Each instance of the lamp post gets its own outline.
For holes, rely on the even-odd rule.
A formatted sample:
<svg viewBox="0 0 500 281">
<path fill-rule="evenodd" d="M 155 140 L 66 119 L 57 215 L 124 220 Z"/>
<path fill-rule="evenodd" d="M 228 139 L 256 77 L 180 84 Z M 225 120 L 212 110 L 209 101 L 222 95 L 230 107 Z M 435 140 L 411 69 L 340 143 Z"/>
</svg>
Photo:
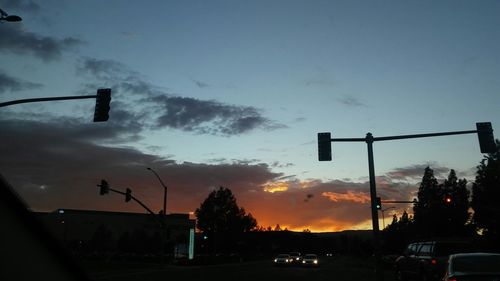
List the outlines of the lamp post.
<svg viewBox="0 0 500 281">
<path fill-rule="evenodd" d="M 158 179 L 161 185 L 163 186 L 164 190 L 163 210 L 163 215 L 166 215 L 166 207 L 167 191 L 167 187 L 163 182 L 159 176 L 152 168 L 148 167 L 146 168 L 151 171 Z"/>
<path fill-rule="evenodd" d="M 383 228 L 384 230 L 385 228 L 385 217 L 384 212 L 390 209 L 395 209 L 395 207 L 387 207 L 389 208 L 382 209 L 380 210 L 382 214 Z"/>
</svg>

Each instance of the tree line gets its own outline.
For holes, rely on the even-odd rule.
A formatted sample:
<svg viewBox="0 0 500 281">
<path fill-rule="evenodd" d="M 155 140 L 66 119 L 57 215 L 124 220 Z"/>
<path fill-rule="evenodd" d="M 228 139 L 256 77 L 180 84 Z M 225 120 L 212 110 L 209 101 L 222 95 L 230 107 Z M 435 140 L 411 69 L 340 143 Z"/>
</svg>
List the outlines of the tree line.
<svg viewBox="0 0 500 281">
<path fill-rule="evenodd" d="M 399 251 L 410 241 L 441 238 L 457 238 L 472 239 L 485 245 L 488 250 L 500 250 L 500 143 L 497 139 L 496 143 L 497 147 L 496 152 L 485 155 L 477 167 L 476 176 L 471 189 L 467 188 L 467 179 L 458 179 L 455 170 L 450 170 L 447 178 L 441 183 L 437 180 L 432 169 L 428 166 L 425 170 L 418 190 L 417 199 L 413 206 L 413 217 L 404 212 L 399 218 L 394 214 L 392 222 L 383 232 L 384 244 L 384 249 L 388 251 Z"/>
</svg>

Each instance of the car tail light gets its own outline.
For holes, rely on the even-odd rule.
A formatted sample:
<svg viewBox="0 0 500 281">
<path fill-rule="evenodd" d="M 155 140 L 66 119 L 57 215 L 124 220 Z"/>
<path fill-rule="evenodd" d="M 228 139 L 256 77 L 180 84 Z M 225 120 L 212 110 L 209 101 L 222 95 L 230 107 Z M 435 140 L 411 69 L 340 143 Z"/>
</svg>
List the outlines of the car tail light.
<svg viewBox="0 0 500 281">
<path fill-rule="evenodd" d="M 432 259 L 431 262 L 432 265 L 436 265 L 437 264 L 437 260 L 436 259 Z"/>
<path fill-rule="evenodd" d="M 458 280 L 454 277 L 450 277 L 446 280 L 449 281 L 456 281 Z"/>
</svg>

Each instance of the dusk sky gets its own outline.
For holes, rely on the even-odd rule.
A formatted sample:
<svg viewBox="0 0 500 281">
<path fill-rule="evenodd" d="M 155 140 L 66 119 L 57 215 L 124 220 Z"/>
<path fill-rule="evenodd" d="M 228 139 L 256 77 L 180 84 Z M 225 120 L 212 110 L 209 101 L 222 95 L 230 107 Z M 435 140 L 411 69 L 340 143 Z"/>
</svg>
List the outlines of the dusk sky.
<svg viewBox="0 0 500 281">
<path fill-rule="evenodd" d="M 372 229 L 366 143 L 332 143 L 333 162 L 318 162 L 317 132 L 331 132 L 334 138 L 362 138 L 370 131 L 375 137 L 452 131 L 475 130 L 475 122 L 492 122 L 496 138 L 500 138 L 500 0 L 345 1 L 277 0 L 124 1 L 0 0 L 0 8 L 10 14 L 22 16 L 23 22 L 0 22 L 0 102 L 38 97 L 94 95 L 98 88 L 112 88 L 111 116 L 107 122 L 93 123 L 95 99 L 23 104 L 0 108 L 0 172 L 34 211 L 52 211 L 60 208 L 144 212 L 142 207 L 113 193 L 101 197 L 97 185 L 104 178 L 116 189 L 132 188 L 134 195 L 156 212 L 162 208 L 163 188 L 148 166 L 157 172 L 168 187 L 167 213 L 193 213 L 213 189 L 223 186 L 232 190 L 240 207 L 251 213 L 262 227 L 279 225 L 290 230 L 333 231 L 352 229 Z M 473 182 L 477 166 L 482 159 L 476 134 L 374 143 L 374 151 L 377 191 L 382 200 L 413 200 L 425 168 L 430 165 L 438 179 L 443 180 L 452 168 L 461 177 Z M 409 204 L 386 204 L 385 223 L 390 223 L 392 214 L 412 210 Z"/>
</svg>

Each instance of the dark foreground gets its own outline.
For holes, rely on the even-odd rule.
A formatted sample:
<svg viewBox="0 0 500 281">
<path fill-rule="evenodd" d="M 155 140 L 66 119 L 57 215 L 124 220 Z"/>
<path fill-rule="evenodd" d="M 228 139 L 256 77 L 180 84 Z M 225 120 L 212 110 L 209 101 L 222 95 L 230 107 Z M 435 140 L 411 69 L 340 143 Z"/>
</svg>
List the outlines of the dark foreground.
<svg viewBox="0 0 500 281">
<path fill-rule="evenodd" d="M 160 280 L 181 280 L 185 281 L 214 280 L 220 281 L 225 280 L 239 281 L 278 280 L 285 280 L 289 281 L 298 280 L 302 281 L 327 280 L 343 281 L 358 280 L 376 280 L 371 260 L 351 257 L 339 257 L 321 259 L 321 265 L 316 268 L 304 268 L 299 266 L 289 267 L 275 267 L 271 260 L 254 261 L 213 265 L 166 265 L 162 267 L 152 264 L 105 262 L 87 262 L 83 264 L 92 279 L 97 281 L 118 280 L 122 281 L 133 280 L 149 281 Z M 384 281 L 395 281 L 393 270 L 388 266 L 384 270 Z"/>
</svg>

